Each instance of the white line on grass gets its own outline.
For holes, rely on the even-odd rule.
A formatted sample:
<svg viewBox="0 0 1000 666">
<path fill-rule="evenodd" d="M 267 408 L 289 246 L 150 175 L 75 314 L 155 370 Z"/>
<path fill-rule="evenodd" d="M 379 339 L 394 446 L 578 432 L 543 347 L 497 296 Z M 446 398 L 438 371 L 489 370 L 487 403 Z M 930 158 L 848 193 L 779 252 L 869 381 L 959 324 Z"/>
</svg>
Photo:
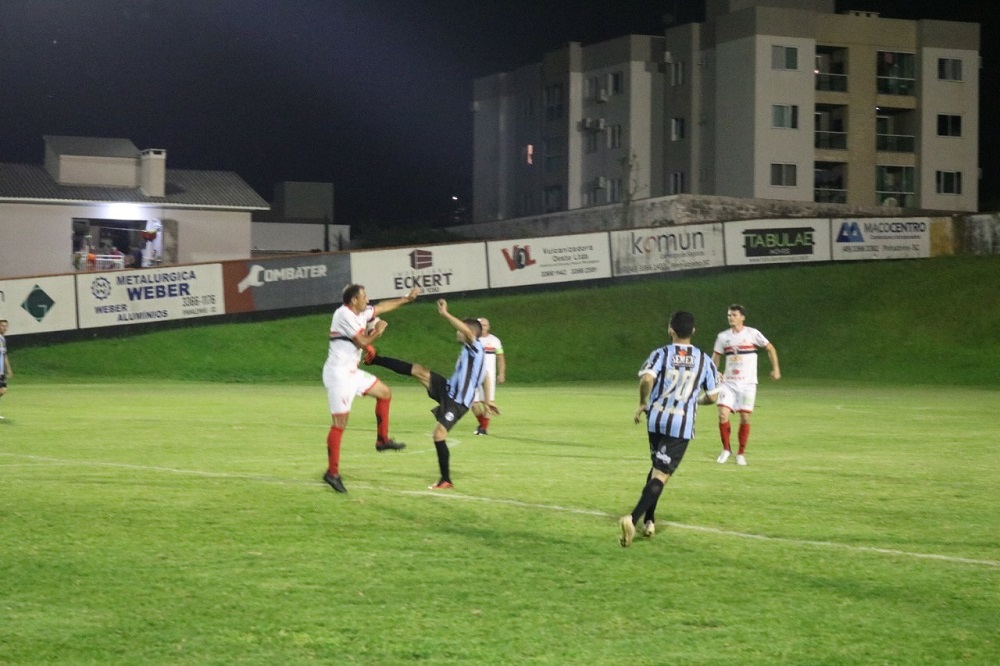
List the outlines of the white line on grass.
<svg viewBox="0 0 1000 666">
<path fill-rule="evenodd" d="M 1000 561 L 968 558 L 928 553 L 922 553 L 870 546 L 858 546 L 827 541 L 809 540 L 770 536 L 667 521 L 660 523 L 678 529 L 683 529 L 722 536 L 770 542 L 863 552 L 1000 568 Z M 307 480 L 176 468 L 96 461 L 70 461 L 56 458 L 1 452 L 0 456 L 24 458 L 47 464 L 119 468 L 199 476 L 214 478 L 238 479 L 292 485 L 316 485 L 320 483 Z M 447 500 L 477 502 L 556 512 L 616 519 L 621 516 L 597 510 L 533 503 L 506 499 L 465 495 L 451 491 L 446 492 L 425 490 L 415 491 L 394 489 L 352 481 L 352 487 L 364 488 L 403 495 L 424 496 Z M 25 466 L 18 463 L 4 467 Z"/>
</svg>

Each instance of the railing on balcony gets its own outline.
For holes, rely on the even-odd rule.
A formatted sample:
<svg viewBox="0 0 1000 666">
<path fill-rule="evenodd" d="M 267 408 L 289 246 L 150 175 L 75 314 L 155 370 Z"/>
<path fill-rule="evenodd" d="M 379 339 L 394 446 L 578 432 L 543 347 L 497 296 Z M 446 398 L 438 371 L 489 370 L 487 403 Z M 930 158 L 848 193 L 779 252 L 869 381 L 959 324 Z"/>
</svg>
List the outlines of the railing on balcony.
<svg viewBox="0 0 1000 666">
<path fill-rule="evenodd" d="M 821 73 L 817 72 L 816 77 L 815 89 L 821 91 L 847 92 L 848 77 L 844 74 Z"/>
<path fill-rule="evenodd" d="M 915 193 L 911 192 L 889 191 L 876 191 L 879 206 L 880 205 L 887 206 L 896 206 L 906 208 L 916 208 L 916 198 Z"/>
<path fill-rule="evenodd" d="M 877 92 L 881 94 L 913 96 L 915 88 L 915 79 L 911 78 L 897 77 L 889 77 L 879 76 L 877 79 Z"/>
<path fill-rule="evenodd" d="M 876 139 L 876 151 L 907 153 L 911 153 L 915 152 L 915 136 L 911 135 L 877 134 Z"/>
<path fill-rule="evenodd" d="M 842 132 L 816 131 L 814 138 L 814 147 L 820 149 L 838 149 L 843 150 L 847 148 L 847 133 Z"/>
<path fill-rule="evenodd" d="M 818 203 L 834 203 L 843 204 L 847 203 L 847 189 L 838 189 L 818 187 L 814 189 L 814 201 Z"/>
</svg>

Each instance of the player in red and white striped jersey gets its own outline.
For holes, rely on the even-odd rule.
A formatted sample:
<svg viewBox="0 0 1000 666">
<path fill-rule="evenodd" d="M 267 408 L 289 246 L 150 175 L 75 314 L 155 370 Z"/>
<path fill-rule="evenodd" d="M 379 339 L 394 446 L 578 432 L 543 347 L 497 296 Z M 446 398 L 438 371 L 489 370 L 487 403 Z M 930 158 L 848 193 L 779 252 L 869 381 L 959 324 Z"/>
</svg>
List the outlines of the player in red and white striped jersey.
<svg viewBox="0 0 1000 666">
<path fill-rule="evenodd" d="M 762 348 L 767 352 L 771 365 L 770 377 L 775 380 L 780 379 L 781 375 L 776 349 L 758 329 L 745 325 L 746 311 L 742 305 L 732 303 L 727 310 L 727 319 L 730 327 L 718 334 L 713 350 L 712 360 L 718 367 L 721 359 L 726 357 L 722 385 L 718 400 L 719 428 L 723 449 L 717 460 L 720 464 L 726 462 L 731 455 L 731 431 L 730 414 L 737 411 L 740 415 L 738 439 L 737 465 L 746 466 L 745 452 L 750 432 L 751 417 L 754 407 L 758 381 L 757 350 Z"/>
</svg>

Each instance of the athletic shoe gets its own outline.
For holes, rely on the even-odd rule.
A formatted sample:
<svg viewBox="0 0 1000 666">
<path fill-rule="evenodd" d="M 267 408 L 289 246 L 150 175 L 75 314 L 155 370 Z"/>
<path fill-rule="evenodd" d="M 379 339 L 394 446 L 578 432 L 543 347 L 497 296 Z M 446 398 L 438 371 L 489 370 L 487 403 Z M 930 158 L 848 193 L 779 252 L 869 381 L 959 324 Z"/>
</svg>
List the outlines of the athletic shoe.
<svg viewBox="0 0 1000 666">
<path fill-rule="evenodd" d="M 369 344 L 364 349 L 364 354 L 363 359 L 365 364 L 370 365 L 374 360 L 377 355 L 377 351 L 375 347 Z"/>
<path fill-rule="evenodd" d="M 748 464 L 746 459 L 744 455 L 738 453 L 737 458 L 737 464 L 741 466 L 747 466 Z"/>
<path fill-rule="evenodd" d="M 477 427 L 474 434 L 478 436 L 484 436 L 488 435 L 488 434 L 487 430 L 481 427 Z"/>
<path fill-rule="evenodd" d="M 428 487 L 428 489 L 437 490 L 446 490 L 454 488 L 453 484 L 449 481 L 442 480 Z"/>
<path fill-rule="evenodd" d="M 347 493 L 347 490 L 343 484 L 340 476 L 331 474 L 327 471 L 323 477 L 323 481 L 330 485 L 336 492 L 343 493 Z"/>
<path fill-rule="evenodd" d="M 388 450 L 400 450 L 406 447 L 406 443 L 396 442 L 393 438 L 388 440 L 376 442 L 376 450 L 380 452 Z"/>
<path fill-rule="evenodd" d="M 648 538 L 654 537 L 655 533 L 655 523 L 652 521 L 645 521 L 643 528 L 643 535 Z"/>
<path fill-rule="evenodd" d="M 633 541 L 636 531 L 631 515 L 625 515 L 620 520 L 621 533 L 620 544 L 623 547 L 629 547 Z"/>
<path fill-rule="evenodd" d="M 731 450 L 723 450 L 721 454 L 717 457 L 717 463 L 722 464 L 726 462 L 729 458 L 731 454 Z"/>
</svg>

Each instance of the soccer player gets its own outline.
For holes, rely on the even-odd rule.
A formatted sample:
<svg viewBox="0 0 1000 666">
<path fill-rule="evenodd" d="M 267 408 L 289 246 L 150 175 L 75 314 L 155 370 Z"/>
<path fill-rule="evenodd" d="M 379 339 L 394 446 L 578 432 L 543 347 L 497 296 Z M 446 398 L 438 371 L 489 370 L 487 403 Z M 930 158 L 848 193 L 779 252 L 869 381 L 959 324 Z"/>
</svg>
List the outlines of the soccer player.
<svg viewBox="0 0 1000 666">
<path fill-rule="evenodd" d="M 354 398 L 369 395 L 376 399 L 375 411 L 377 427 L 376 451 L 401 450 L 406 445 L 389 438 L 389 416 L 391 393 L 389 387 L 376 377 L 358 367 L 362 355 L 385 330 L 387 323 L 379 318 L 370 330 L 367 326 L 381 314 L 386 313 L 414 300 L 420 293 L 419 288 L 414 288 L 404 297 L 390 300 L 371 305 L 363 285 L 350 284 L 343 291 L 343 303 L 334 313 L 330 327 L 328 356 L 323 369 L 323 382 L 327 390 L 332 422 L 327 439 L 328 467 L 322 479 L 337 492 L 347 493 L 339 473 L 339 462 L 342 439 Z"/>
<path fill-rule="evenodd" d="M 632 513 L 620 518 L 621 535 L 620 542 L 622 547 L 630 546 L 636 534 L 636 525 L 644 515 L 643 532 L 648 538 L 655 534 L 655 510 L 662 490 L 679 465 L 693 436 L 697 405 L 713 403 L 718 395 L 717 381 L 718 369 L 706 354 L 689 343 L 694 332 L 694 316 L 690 312 L 678 311 L 671 315 L 668 331 L 673 342 L 652 352 L 639 371 L 639 405 L 634 415 L 634 421 L 638 424 L 645 415 L 647 425 L 649 449 L 652 465 L 640 498 Z"/>
<path fill-rule="evenodd" d="M 767 352 L 771 365 L 770 377 L 774 380 L 780 379 L 781 375 L 776 349 L 759 330 L 745 325 L 746 311 L 742 305 L 732 303 L 726 312 L 729 328 L 718 334 L 713 350 L 712 359 L 717 366 L 724 354 L 725 358 L 724 376 L 718 402 L 719 428 L 723 449 L 716 461 L 723 465 L 731 456 L 731 433 L 730 414 L 734 411 L 740 413 L 740 424 L 738 434 L 738 450 L 736 461 L 739 466 L 747 466 L 745 452 L 750 433 L 751 415 L 754 408 L 758 380 L 757 349 L 762 348 Z"/>
<path fill-rule="evenodd" d="M 13 376 L 11 365 L 8 357 L 5 337 L 8 329 L 8 320 L 4 319 L 0 319 L 0 398 L 7 393 L 7 380 Z M 1 415 L 0 420 L 5 419 Z"/>
<path fill-rule="evenodd" d="M 479 318 L 478 320 L 482 328 L 482 333 L 479 338 L 484 347 L 486 355 L 486 372 L 482 385 L 477 388 L 472 410 L 478 421 L 478 425 L 474 434 L 478 436 L 488 435 L 488 428 L 490 421 L 490 413 L 486 404 L 485 397 L 487 393 L 495 398 L 496 385 L 505 383 L 506 367 L 506 361 L 501 340 L 491 333 L 490 322 L 485 318 Z"/>
<path fill-rule="evenodd" d="M 369 362 L 373 365 L 379 365 L 400 374 L 414 377 L 424 386 L 429 397 L 439 404 L 433 411 L 437 422 L 432 435 L 438 459 L 440 478 L 430 489 L 444 490 L 453 488 L 450 472 L 450 453 L 446 441 L 448 433 L 469 409 L 473 401 L 477 387 L 481 385 L 485 369 L 485 350 L 479 337 L 483 331 L 479 321 L 473 318 L 462 320 L 448 312 L 446 299 L 439 299 L 437 303 L 438 311 L 456 330 L 456 338 L 462 345 L 452 376 L 447 379 L 423 366 L 393 358 L 377 355 Z M 493 414 L 499 414 L 492 395 L 488 393 L 485 397 L 486 409 Z"/>
</svg>

